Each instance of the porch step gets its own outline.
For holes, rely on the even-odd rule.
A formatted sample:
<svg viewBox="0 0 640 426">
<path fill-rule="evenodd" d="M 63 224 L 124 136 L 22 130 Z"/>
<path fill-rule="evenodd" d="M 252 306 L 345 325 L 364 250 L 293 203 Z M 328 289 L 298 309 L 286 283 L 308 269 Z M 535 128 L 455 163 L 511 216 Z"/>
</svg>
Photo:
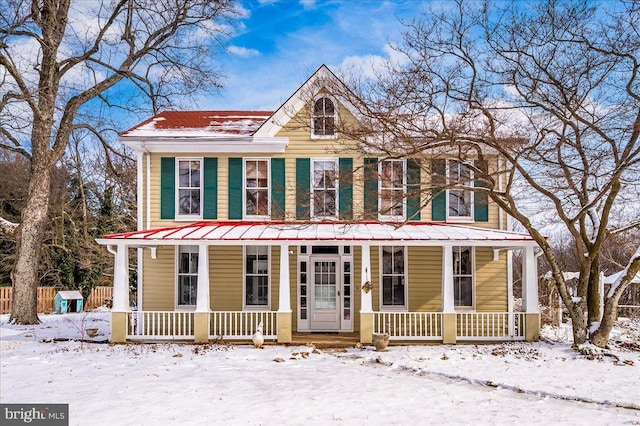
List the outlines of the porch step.
<svg viewBox="0 0 640 426">
<path fill-rule="evenodd" d="M 294 333 L 292 337 L 292 345 L 303 345 L 312 346 L 318 349 L 338 349 L 354 347 L 359 341 L 359 333 Z"/>
</svg>

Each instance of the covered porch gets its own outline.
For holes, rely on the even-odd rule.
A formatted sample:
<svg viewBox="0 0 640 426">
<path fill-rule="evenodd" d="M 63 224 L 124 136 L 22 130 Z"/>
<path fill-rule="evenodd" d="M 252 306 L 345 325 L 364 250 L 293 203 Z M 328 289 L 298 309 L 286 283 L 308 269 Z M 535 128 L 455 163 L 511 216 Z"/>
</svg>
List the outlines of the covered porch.
<svg viewBox="0 0 640 426">
<path fill-rule="evenodd" d="M 466 226 L 435 223 L 408 223 L 401 226 L 376 223 L 289 223 L 202 222 L 180 227 L 110 235 L 100 240 L 115 256 L 114 293 L 112 315 L 112 342 L 143 340 L 183 340 L 201 343 L 222 340 L 249 340 L 261 322 L 265 338 L 282 343 L 294 343 L 294 336 L 314 331 L 304 322 L 310 289 L 302 285 L 302 266 L 316 247 L 323 247 L 326 253 L 332 246 L 340 253 L 347 252 L 348 262 L 337 263 L 340 269 L 348 264 L 352 271 L 349 284 L 338 290 L 343 326 L 338 332 L 343 335 L 356 334 L 362 343 L 371 343 L 373 334 L 388 332 L 391 340 L 399 342 L 433 341 L 437 342 L 537 340 L 539 330 L 539 315 L 537 303 L 537 281 L 534 250 L 536 244 L 528 235 Z M 132 310 L 129 304 L 129 249 L 147 252 L 152 260 L 159 247 L 176 247 L 185 245 L 193 246 L 198 253 L 196 302 L 192 310 Z M 215 281 L 219 279 L 210 272 L 210 250 L 249 246 L 267 246 L 275 254 L 274 302 L 265 310 L 246 309 L 222 310 L 212 309 L 211 300 L 215 298 Z M 505 254 L 510 266 L 512 250 L 523 250 L 523 312 L 515 312 L 510 269 L 504 287 L 505 309 L 497 311 L 482 309 L 458 309 L 454 292 L 454 250 L 462 245 L 493 254 L 494 261 Z M 427 250 L 438 253 L 438 306 L 421 306 L 416 309 L 408 301 L 403 310 L 385 309 L 381 301 L 379 274 L 372 274 L 379 267 L 370 260 L 378 255 L 377 249 L 384 246 L 403 247 L 412 251 Z M 374 303 L 372 287 L 378 292 Z M 411 262 L 418 264 L 421 260 L 414 257 Z"/>
</svg>

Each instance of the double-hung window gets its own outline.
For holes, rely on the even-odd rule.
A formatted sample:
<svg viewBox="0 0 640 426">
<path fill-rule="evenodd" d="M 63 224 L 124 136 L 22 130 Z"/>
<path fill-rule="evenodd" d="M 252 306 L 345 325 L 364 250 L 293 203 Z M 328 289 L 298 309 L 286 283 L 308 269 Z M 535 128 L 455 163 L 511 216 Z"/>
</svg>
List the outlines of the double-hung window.
<svg viewBox="0 0 640 426">
<path fill-rule="evenodd" d="M 195 306 L 197 297 L 198 267 L 198 246 L 178 246 L 177 273 L 177 306 Z"/>
<path fill-rule="evenodd" d="M 451 218 L 472 220 L 473 195 L 472 184 L 472 172 L 468 166 L 456 160 L 448 160 L 448 170 L 449 184 L 451 187 L 448 191 L 448 195 L 447 199 L 448 205 L 448 217 Z"/>
<path fill-rule="evenodd" d="M 336 110 L 335 105 L 333 101 L 327 97 L 321 97 L 313 102 L 312 115 L 312 136 L 321 138 L 324 137 L 335 137 Z"/>
<path fill-rule="evenodd" d="M 380 162 L 380 213 L 383 218 L 396 219 L 401 218 L 405 216 L 405 207 L 406 168 L 406 164 L 405 160 L 385 160 Z"/>
<path fill-rule="evenodd" d="M 177 216 L 184 218 L 200 218 L 202 215 L 201 207 L 202 193 L 202 159 L 176 159 L 177 167 L 178 171 L 177 176 L 178 207 Z"/>
<path fill-rule="evenodd" d="M 473 268 L 472 247 L 453 246 L 453 265 L 454 295 L 454 306 L 464 308 L 473 308 Z"/>
<path fill-rule="evenodd" d="M 312 217 L 317 218 L 335 218 L 337 214 L 338 169 L 338 161 L 333 158 L 328 160 L 312 160 L 312 192 L 311 196 L 312 206 Z"/>
<path fill-rule="evenodd" d="M 270 192 L 269 183 L 269 161 L 266 159 L 245 159 L 244 178 L 245 210 L 245 217 L 259 217 L 264 218 L 269 217 L 270 201 L 269 196 Z"/>
<path fill-rule="evenodd" d="M 244 301 L 245 308 L 264 308 L 268 309 L 269 305 L 269 246 L 245 246 L 245 278 Z"/>
<path fill-rule="evenodd" d="M 382 268 L 382 308 L 406 308 L 406 247 L 398 246 L 384 246 L 381 248 Z"/>
</svg>

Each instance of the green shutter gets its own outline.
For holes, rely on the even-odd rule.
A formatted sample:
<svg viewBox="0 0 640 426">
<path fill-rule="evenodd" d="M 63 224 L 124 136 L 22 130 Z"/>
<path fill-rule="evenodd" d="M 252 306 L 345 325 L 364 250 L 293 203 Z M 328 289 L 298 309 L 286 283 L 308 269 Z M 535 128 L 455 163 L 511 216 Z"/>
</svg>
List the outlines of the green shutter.
<svg viewBox="0 0 640 426">
<path fill-rule="evenodd" d="M 243 218 L 242 194 L 242 184 L 243 180 L 242 171 L 243 167 L 242 158 L 228 158 L 228 219 L 233 220 L 240 220 Z"/>
<path fill-rule="evenodd" d="M 216 158 L 205 157 L 203 167 L 204 171 L 203 182 L 203 219 L 217 219 L 217 201 L 218 179 L 218 159 Z"/>
<path fill-rule="evenodd" d="M 310 220 L 310 190 L 311 186 L 310 173 L 310 158 L 296 158 L 296 219 L 301 220 Z"/>
<path fill-rule="evenodd" d="M 488 222 L 489 216 L 488 195 L 483 192 L 474 192 L 474 221 L 479 222 Z M 486 162 L 482 162 L 478 160 L 475 160 L 475 167 L 486 172 L 487 168 Z M 482 180 L 474 180 L 474 187 L 482 188 L 486 188 L 486 183 Z"/>
<path fill-rule="evenodd" d="M 378 206 L 378 158 L 364 158 L 364 207 L 365 219 L 373 220 L 377 220 Z"/>
<path fill-rule="evenodd" d="M 285 158 L 271 158 L 271 217 L 275 219 L 285 219 L 285 214 Z"/>
<path fill-rule="evenodd" d="M 420 181 L 421 169 L 419 160 L 411 159 L 407 159 L 407 201 L 406 205 L 407 211 L 407 220 L 412 220 L 419 221 L 421 218 L 420 208 L 421 210 L 421 194 Z"/>
<path fill-rule="evenodd" d="M 339 218 L 346 220 L 353 220 L 353 158 L 339 158 L 339 198 L 338 202 L 339 210 Z"/>
<path fill-rule="evenodd" d="M 161 178 L 160 187 L 161 209 L 161 213 L 160 215 L 161 219 L 174 219 L 175 217 L 176 206 L 175 199 L 175 157 L 161 157 Z"/>
<path fill-rule="evenodd" d="M 431 163 L 432 181 L 432 221 L 446 221 L 446 191 L 444 187 L 446 184 L 446 160 L 442 159 L 433 159 Z"/>
</svg>

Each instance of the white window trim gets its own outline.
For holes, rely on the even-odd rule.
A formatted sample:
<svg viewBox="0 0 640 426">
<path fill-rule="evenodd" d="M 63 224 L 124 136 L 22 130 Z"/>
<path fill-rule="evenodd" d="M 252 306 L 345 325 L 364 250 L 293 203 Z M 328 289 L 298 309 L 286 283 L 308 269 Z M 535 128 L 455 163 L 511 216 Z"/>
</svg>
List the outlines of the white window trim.
<svg viewBox="0 0 640 426">
<path fill-rule="evenodd" d="M 313 98 L 310 107 L 310 129 L 311 139 L 317 140 L 321 140 L 323 139 L 328 140 L 337 139 L 338 137 L 337 129 L 338 119 L 338 104 L 333 96 L 332 96 L 327 93 L 320 93 Z M 314 112 L 315 103 L 322 98 L 327 98 L 333 103 L 334 107 L 334 122 L 335 130 L 333 135 L 315 135 L 314 120 L 315 117 Z"/>
<path fill-rule="evenodd" d="M 339 181 L 340 177 L 339 162 L 339 158 L 311 158 L 310 161 L 310 216 L 311 220 L 319 221 L 328 220 L 337 220 L 339 215 L 340 208 L 339 203 L 340 203 L 339 196 Z M 315 202 L 314 191 L 314 163 L 317 161 L 330 161 L 334 162 L 336 171 L 335 190 L 336 194 L 335 215 L 331 216 L 315 216 L 314 213 Z"/>
<path fill-rule="evenodd" d="M 408 270 L 408 254 L 409 248 L 408 246 L 386 245 L 392 247 L 402 247 L 404 250 L 404 284 L 405 282 L 404 290 L 405 294 L 404 297 L 405 305 L 383 305 L 383 279 L 384 275 L 383 268 L 383 248 L 386 246 L 379 246 L 379 297 L 379 310 L 385 312 L 408 312 L 408 289 L 409 285 L 408 278 L 409 275 Z"/>
<path fill-rule="evenodd" d="M 477 274 L 476 263 L 476 246 L 452 246 L 452 251 L 456 247 L 469 247 L 471 256 L 471 264 L 472 278 L 471 282 L 472 300 L 472 306 L 459 306 L 455 305 L 455 288 L 454 291 L 454 310 L 457 312 L 475 312 L 476 306 L 476 278 Z M 455 271 L 456 270 L 452 271 L 452 276 L 455 282 Z M 455 262 L 454 265 L 455 268 Z"/>
<path fill-rule="evenodd" d="M 379 216 L 379 220 L 391 222 L 404 221 L 406 217 L 406 206 L 407 184 L 407 164 L 406 159 L 386 159 L 378 162 L 378 205 L 381 211 Z M 403 193 L 402 206 L 402 215 L 394 215 L 384 214 L 382 211 L 382 163 L 387 161 L 394 162 L 402 162 L 403 166 L 403 178 L 402 189 Z"/>
<path fill-rule="evenodd" d="M 456 189 L 453 188 L 448 188 L 446 192 L 446 207 L 445 205 L 446 213 L 446 222 L 453 222 L 470 223 L 474 222 L 474 204 L 475 204 L 473 187 L 474 177 L 474 172 L 471 168 L 469 169 L 470 175 L 470 180 L 469 185 L 464 185 L 469 188 L 468 190 L 470 193 L 470 216 L 451 216 L 449 213 L 449 191 Z M 453 162 L 460 162 L 455 159 L 446 159 L 446 177 L 447 187 L 449 182 L 450 176 L 450 164 Z"/>
<path fill-rule="evenodd" d="M 202 220 L 203 216 L 204 190 L 203 186 L 204 184 L 203 180 L 204 176 L 204 157 L 176 157 L 174 162 L 175 172 L 175 221 L 185 221 Z M 179 167 L 179 161 L 200 161 L 200 213 L 197 215 L 188 215 L 180 214 L 179 204 L 180 202 L 179 192 L 180 188 L 179 183 L 180 176 L 179 175 L 180 170 Z"/>
<path fill-rule="evenodd" d="M 175 267 L 174 272 L 175 278 L 175 282 L 174 295 L 175 293 L 174 302 L 175 310 L 180 311 L 195 311 L 197 305 L 183 305 L 179 304 L 179 281 L 180 253 L 180 247 L 190 247 L 190 250 L 195 250 L 196 253 L 199 253 L 199 246 L 193 245 L 183 244 L 185 245 L 176 245 L 174 250 L 175 256 Z M 200 260 L 198 257 L 198 263 Z"/>
<path fill-rule="evenodd" d="M 243 215 L 243 219 L 262 220 L 266 220 L 271 218 L 271 209 L 272 205 L 271 194 L 271 165 L 270 158 L 266 157 L 247 157 L 243 159 L 242 195 Z M 268 210 L 268 215 L 246 215 L 246 208 L 247 204 L 246 195 L 247 188 L 246 183 L 246 161 L 267 161 L 267 182 Z"/>
<path fill-rule="evenodd" d="M 267 305 L 246 305 L 246 281 L 247 275 L 246 266 L 247 246 L 243 244 L 243 252 L 242 259 L 243 269 L 242 292 L 242 303 L 243 311 L 258 311 L 271 310 L 271 294 L 272 286 L 271 279 L 272 265 L 271 263 L 272 259 L 271 254 L 272 246 L 268 246 L 267 253 L 267 264 L 268 268 L 267 277 L 268 290 L 267 295 Z"/>
</svg>

